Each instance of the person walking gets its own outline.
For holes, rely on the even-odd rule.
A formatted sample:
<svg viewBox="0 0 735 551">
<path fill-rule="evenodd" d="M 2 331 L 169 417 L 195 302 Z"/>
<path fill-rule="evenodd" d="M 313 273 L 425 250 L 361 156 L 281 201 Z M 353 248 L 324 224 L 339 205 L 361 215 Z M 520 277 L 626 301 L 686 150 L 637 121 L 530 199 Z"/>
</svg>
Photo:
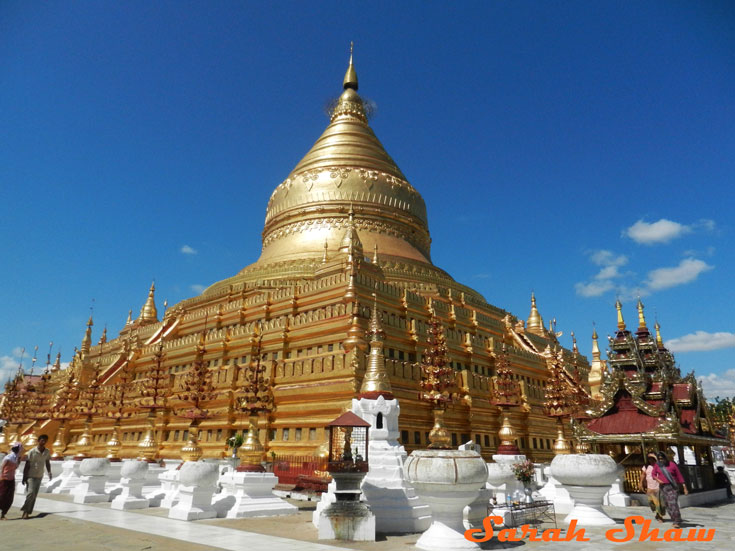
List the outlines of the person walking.
<svg viewBox="0 0 735 551">
<path fill-rule="evenodd" d="M 664 501 L 666 509 L 671 517 L 674 528 L 679 528 L 682 521 L 681 515 L 678 503 L 679 486 L 681 486 L 685 495 L 689 493 L 681 473 L 675 462 L 669 460 L 665 452 L 660 451 L 657 455 L 658 462 L 653 466 L 652 476 L 659 484 L 660 495 L 660 500 Z"/>
<path fill-rule="evenodd" d="M 13 503 L 15 490 L 15 476 L 16 470 L 21 460 L 21 456 L 23 447 L 19 441 L 12 444 L 10 453 L 3 458 L 0 468 L 0 520 L 6 520 L 6 515 Z"/>
<path fill-rule="evenodd" d="M 714 476 L 715 488 L 725 488 L 727 493 L 728 500 L 732 499 L 733 495 L 731 482 L 729 477 L 723 466 L 718 466 Z"/>
<path fill-rule="evenodd" d="M 45 447 L 49 437 L 45 434 L 38 437 L 38 445 L 29 451 L 24 468 L 22 481 L 26 488 L 26 498 L 21 510 L 23 512 L 22 519 L 28 519 L 33 510 L 43 477 L 45 467 L 50 479 L 52 478 L 50 462 L 50 451 Z"/>
<path fill-rule="evenodd" d="M 652 475 L 654 467 L 658 461 L 655 453 L 651 452 L 647 454 L 647 465 L 643 466 L 639 483 L 641 488 L 646 492 L 651 510 L 655 513 L 656 521 L 663 522 L 663 516 L 665 513 L 665 508 L 660 498 L 659 491 L 659 483 Z"/>
</svg>

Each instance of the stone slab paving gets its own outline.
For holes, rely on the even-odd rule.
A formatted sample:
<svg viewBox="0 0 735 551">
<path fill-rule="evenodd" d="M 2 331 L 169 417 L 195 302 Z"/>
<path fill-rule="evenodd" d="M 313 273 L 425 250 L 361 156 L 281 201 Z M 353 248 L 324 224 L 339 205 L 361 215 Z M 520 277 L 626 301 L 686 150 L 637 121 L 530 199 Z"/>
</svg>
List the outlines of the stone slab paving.
<svg viewBox="0 0 735 551">
<path fill-rule="evenodd" d="M 37 511 L 43 512 L 42 518 L 0 523 L 0 535 L 23 549 L 42 549 L 51 544 L 55 551 L 141 550 L 158 551 L 173 549 L 180 551 L 261 551 L 332 551 L 341 550 L 364 551 L 412 551 L 419 535 L 379 536 L 377 542 L 320 542 L 311 521 L 311 512 L 315 503 L 290 501 L 300 507 L 300 513 L 294 516 L 231 520 L 223 519 L 189 522 L 167 519 L 165 509 L 153 508 L 136 511 L 113 511 L 108 504 L 77 505 L 70 502 L 68 496 L 39 497 Z M 735 503 L 683 509 L 685 537 L 690 528 L 715 530 L 714 540 L 707 542 L 667 542 L 639 541 L 641 526 L 635 526 L 635 536 L 626 543 L 614 543 L 606 537 L 607 527 L 587 527 L 584 534 L 591 541 L 531 542 L 526 539 L 518 542 L 499 542 L 497 536 L 481 545 L 483 549 L 499 549 L 522 548 L 528 551 L 594 551 L 623 550 L 660 551 L 676 549 L 699 551 L 714 551 L 735 549 Z M 670 522 L 656 523 L 649 509 L 644 507 L 620 508 L 606 507 L 605 511 L 621 524 L 616 528 L 622 528 L 625 517 L 636 515 L 652 520 L 650 529 L 660 529 L 659 535 L 671 527 Z M 9 516 L 13 518 L 21 515 L 16 508 Z M 553 523 L 545 523 L 541 528 L 553 528 Z M 563 516 L 557 516 L 560 528 Z M 67 524 L 57 528 L 62 519 Z"/>
</svg>

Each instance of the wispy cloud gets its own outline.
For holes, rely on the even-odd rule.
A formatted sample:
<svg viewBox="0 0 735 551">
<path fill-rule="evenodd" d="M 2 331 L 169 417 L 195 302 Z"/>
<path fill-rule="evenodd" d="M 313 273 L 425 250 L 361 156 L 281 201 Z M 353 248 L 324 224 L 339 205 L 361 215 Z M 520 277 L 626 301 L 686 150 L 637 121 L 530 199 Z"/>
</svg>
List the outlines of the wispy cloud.
<svg viewBox="0 0 735 551">
<path fill-rule="evenodd" d="M 184 254 L 191 255 L 195 255 L 199 252 L 190 246 L 185 244 L 180 248 L 180 252 Z"/>
<path fill-rule="evenodd" d="M 193 284 L 189 286 L 191 290 L 199 294 L 200 294 L 206 289 L 206 285 L 197 284 Z"/>
<path fill-rule="evenodd" d="M 616 288 L 616 284 L 613 280 L 619 278 L 623 275 L 620 271 L 620 268 L 628 263 L 628 258 L 624 255 L 614 253 L 611 251 L 603 249 L 589 252 L 590 261 L 594 264 L 601 267 L 599 271 L 589 282 L 579 282 L 575 284 L 575 289 L 578 295 L 589 298 L 600 296 Z"/>
<path fill-rule="evenodd" d="M 721 374 L 711 373 L 697 378 L 703 390 L 705 397 L 710 400 L 716 397 L 726 397 L 735 396 L 735 369 L 730 369 Z"/>
<path fill-rule="evenodd" d="M 487 279 L 491 277 L 491 274 L 489 273 L 476 273 L 478 274 L 474 274 L 472 277 L 476 279 Z"/>
<path fill-rule="evenodd" d="M 18 369 L 22 352 L 23 352 L 20 347 L 16 347 L 12 350 L 10 355 L 6 355 L 0 356 L 0 384 L 4 384 L 4 382 L 15 375 Z M 0 391 L 2 391 L 1 387 Z"/>
<path fill-rule="evenodd" d="M 707 351 L 735 347 L 735 333 L 723 332 L 708 333 L 702 330 L 666 341 L 667 348 L 674 352 Z"/>
<path fill-rule="evenodd" d="M 709 265 L 701 260 L 693 258 L 686 258 L 681 261 L 678 266 L 658 268 L 649 272 L 645 284 L 648 289 L 652 291 L 657 291 L 689 283 L 697 279 L 700 274 L 713 269 L 713 266 Z"/>
</svg>

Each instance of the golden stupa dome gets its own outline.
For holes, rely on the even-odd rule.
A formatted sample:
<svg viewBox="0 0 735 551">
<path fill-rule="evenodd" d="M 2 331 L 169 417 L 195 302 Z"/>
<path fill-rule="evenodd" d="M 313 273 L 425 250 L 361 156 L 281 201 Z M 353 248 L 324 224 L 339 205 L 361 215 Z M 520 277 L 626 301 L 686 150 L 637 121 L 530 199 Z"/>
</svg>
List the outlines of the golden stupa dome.
<svg viewBox="0 0 735 551">
<path fill-rule="evenodd" d="M 349 210 L 354 210 L 354 224 L 366 251 L 377 245 L 381 256 L 401 258 L 430 264 L 430 239 L 425 204 L 422 197 L 411 185 L 370 128 L 364 103 L 358 93 L 357 77 L 351 57 L 343 84 L 344 90 L 332 110 L 330 124 L 309 151 L 273 193 L 268 204 L 263 235 L 263 248 L 258 264 L 286 261 L 311 257 L 322 259 L 326 242 L 329 250 L 338 250 L 347 227 Z"/>
</svg>

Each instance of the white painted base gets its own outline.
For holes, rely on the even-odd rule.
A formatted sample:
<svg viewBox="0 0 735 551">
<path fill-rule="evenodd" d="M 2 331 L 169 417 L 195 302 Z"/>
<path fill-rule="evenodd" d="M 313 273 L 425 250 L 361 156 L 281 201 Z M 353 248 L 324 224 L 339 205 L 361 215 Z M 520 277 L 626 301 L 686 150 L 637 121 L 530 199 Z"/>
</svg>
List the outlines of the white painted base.
<svg viewBox="0 0 735 551">
<path fill-rule="evenodd" d="M 69 494 L 81 481 L 79 469 L 81 464 L 81 461 L 66 460 L 62 462 L 61 467 L 62 471 L 60 475 L 51 481 L 53 486 L 51 493 L 54 494 Z"/>
<path fill-rule="evenodd" d="M 179 480 L 178 495 L 179 499 L 177 504 L 170 509 L 168 517 L 181 520 L 196 520 L 214 518 L 218 515 L 212 504 L 212 500 L 215 489 L 215 484 L 218 478 L 218 465 L 212 463 L 198 462 L 187 462 L 182 465 L 181 470 L 177 471 Z"/>
<path fill-rule="evenodd" d="M 604 513 L 602 509 L 602 499 L 604 495 L 608 490 L 609 486 L 586 486 L 564 485 L 574 501 L 574 506 L 568 515 L 565 517 L 564 521 L 567 525 L 573 520 L 577 521 L 578 525 L 583 526 L 592 526 L 613 525 L 617 523 L 614 520 Z"/>
<path fill-rule="evenodd" d="M 318 522 L 318 540 L 361 541 L 375 541 L 376 525 L 375 517 L 365 504 L 357 502 L 352 506 L 338 506 L 334 504 L 323 510 Z"/>
<path fill-rule="evenodd" d="M 140 479 L 136 480 L 128 478 L 122 478 L 120 484 L 122 489 L 120 493 L 111 501 L 111 509 L 123 510 L 140 509 L 149 507 L 149 500 L 142 495 L 143 485 L 144 480 Z"/>
<path fill-rule="evenodd" d="M 610 487 L 603 497 L 603 505 L 610 506 L 625 507 L 629 507 L 631 502 L 631 497 L 624 490 L 624 485 L 622 477 L 624 476 L 624 470 L 621 466 L 619 475 Z"/>
<path fill-rule="evenodd" d="M 312 524 L 318 528 L 321 514 L 324 509 L 332 503 L 336 501 L 335 490 L 336 492 L 336 484 L 333 479 L 328 485 L 327 492 L 322 493 L 321 498 L 316 504 L 316 508 L 312 514 Z"/>
<path fill-rule="evenodd" d="M 242 472 L 234 472 L 230 470 L 222 475 L 219 480 L 223 489 L 221 493 L 216 496 L 212 505 L 216 511 L 218 518 L 242 518 L 289 515 L 298 514 L 299 509 L 273 494 L 272 490 L 278 481 L 277 477 L 272 473 Z"/>
<path fill-rule="evenodd" d="M 480 550 L 479 545 L 466 539 L 463 534 L 447 526 L 441 522 L 435 520 L 427 531 L 422 534 L 416 544 L 416 548 L 426 551 Z"/>
<path fill-rule="evenodd" d="M 109 502 L 109 495 L 105 493 L 106 475 L 99 476 L 81 476 L 79 484 L 75 487 L 71 493 L 73 496 L 73 502 L 79 504 Z"/>
<path fill-rule="evenodd" d="M 152 505 L 155 501 L 159 501 L 158 506 L 170 509 L 178 503 L 179 499 L 179 475 L 180 471 L 176 470 L 167 470 L 159 474 L 159 479 L 161 486 L 160 490 L 145 496 L 150 500 Z M 163 494 L 162 498 L 159 494 Z"/>
</svg>

